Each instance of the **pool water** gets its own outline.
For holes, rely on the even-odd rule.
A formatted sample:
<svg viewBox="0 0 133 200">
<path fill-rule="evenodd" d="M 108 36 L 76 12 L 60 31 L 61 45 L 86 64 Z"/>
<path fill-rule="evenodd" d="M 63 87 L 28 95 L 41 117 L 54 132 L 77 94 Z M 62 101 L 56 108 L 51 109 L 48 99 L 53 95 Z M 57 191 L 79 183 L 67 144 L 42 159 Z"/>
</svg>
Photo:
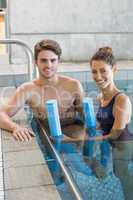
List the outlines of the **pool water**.
<svg viewBox="0 0 133 200">
<path fill-rule="evenodd" d="M 94 145 L 94 149 L 92 160 L 91 158 L 92 163 L 91 163 L 83 158 L 87 158 L 86 151 L 87 142 L 85 142 L 81 149 L 78 145 L 79 144 L 73 143 L 54 144 L 54 146 L 68 170 L 72 178 L 80 190 L 82 194 L 84 200 L 89 200 L 87 199 L 94 200 L 124 200 L 123 189 L 119 178 L 115 176 L 113 169 L 111 147 L 108 143 L 108 154 L 103 156 L 101 146 L 102 146 L 100 142 Z M 36 135 L 38 143 L 45 159 L 47 163 L 55 184 L 60 195 L 62 200 L 70 199 L 71 200 L 75 199 L 71 192 L 66 180 L 61 170 L 60 166 L 58 162 L 54 156 L 47 143 L 45 138 L 39 130 L 38 126 L 35 120 L 32 119 L 32 127 Z M 79 79 L 84 88 L 86 96 L 92 97 L 94 102 L 95 111 L 96 113 L 98 105 L 95 99 L 98 93 L 96 86 L 92 81 L 88 82 L 87 77 L 81 77 L 81 73 L 66 73 L 65 75 L 73 76 L 75 78 Z M 133 80 L 115 80 L 118 87 L 123 91 L 128 94 L 128 95 L 133 103 Z M 133 161 L 129 160 L 128 169 L 133 176 Z M 129 125 L 130 132 L 133 132 L 133 119 Z M 86 76 L 86 73 L 83 74 Z M 95 169 L 93 168 L 95 165 Z M 129 198 L 132 199 L 132 197 Z"/>
<path fill-rule="evenodd" d="M 101 149 L 100 151 L 101 144 L 99 143 L 96 144 L 94 154 L 92 158 L 96 164 L 97 171 L 93 170 L 85 161 L 83 155 L 88 156 L 83 151 L 86 151 L 85 146 L 83 148 L 79 148 L 79 144 L 73 143 L 55 143 L 54 146 L 57 151 L 61 157 L 71 176 L 74 181 L 79 188 L 82 194 L 84 200 L 89 200 L 87 199 L 94 200 L 124 200 L 123 190 L 119 179 L 114 175 L 112 168 L 112 160 L 111 155 L 109 150 L 108 153 L 108 158 L 105 154 L 106 164 L 105 166 L 105 160 L 103 163 L 103 156 L 101 159 Z M 36 122 L 32 119 L 32 128 L 36 134 L 37 140 L 43 153 L 44 158 L 47 162 L 50 171 L 57 189 L 60 194 L 62 200 L 70 199 L 70 200 L 74 199 L 66 182 L 58 162 L 53 155 L 49 148 L 45 139 L 41 133 L 39 133 L 39 129 Z M 107 147 L 110 148 L 110 146 Z"/>
</svg>

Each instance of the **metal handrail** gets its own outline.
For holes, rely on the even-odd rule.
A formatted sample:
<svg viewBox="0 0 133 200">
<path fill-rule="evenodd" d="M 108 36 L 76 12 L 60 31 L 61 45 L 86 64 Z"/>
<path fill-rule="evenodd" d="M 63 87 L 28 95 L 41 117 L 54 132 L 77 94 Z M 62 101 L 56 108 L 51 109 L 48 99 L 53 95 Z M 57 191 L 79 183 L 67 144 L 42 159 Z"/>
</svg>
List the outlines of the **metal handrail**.
<svg viewBox="0 0 133 200">
<path fill-rule="evenodd" d="M 64 177 L 65 176 L 68 183 L 76 199 L 77 200 L 82 200 L 84 199 L 78 187 L 75 182 L 74 182 L 67 169 L 62 161 L 62 160 L 54 147 L 50 140 L 41 124 L 41 123 L 37 118 L 36 120 L 37 122 L 47 141 L 49 145 L 57 160 L 61 168 L 63 173 L 64 173 Z"/>
<path fill-rule="evenodd" d="M 0 39 L 0 44 L 17 44 L 23 47 L 24 47 L 24 49 L 28 59 L 28 72 L 29 80 L 31 81 L 33 78 L 33 55 L 32 51 L 28 45 L 20 40 L 16 39 Z"/>
</svg>

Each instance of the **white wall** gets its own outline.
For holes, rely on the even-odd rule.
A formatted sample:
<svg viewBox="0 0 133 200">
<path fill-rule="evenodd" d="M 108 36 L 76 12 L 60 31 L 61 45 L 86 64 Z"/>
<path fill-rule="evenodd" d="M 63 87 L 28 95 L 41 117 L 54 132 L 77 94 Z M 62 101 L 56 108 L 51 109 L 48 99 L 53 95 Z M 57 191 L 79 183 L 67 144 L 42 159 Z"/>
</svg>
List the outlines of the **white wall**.
<svg viewBox="0 0 133 200">
<path fill-rule="evenodd" d="M 20 39 L 26 42 L 32 48 L 37 41 L 45 38 L 49 38 L 57 40 L 61 44 L 63 51 L 63 60 L 74 60 L 78 61 L 84 60 L 88 60 L 95 50 L 97 48 L 103 45 L 109 45 L 113 47 L 115 55 L 119 59 L 133 59 L 133 1 L 131 0 L 66 0 L 10 0 L 10 13 L 11 33 L 11 37 Z M 15 54 L 19 54 L 20 51 L 15 50 Z"/>
</svg>

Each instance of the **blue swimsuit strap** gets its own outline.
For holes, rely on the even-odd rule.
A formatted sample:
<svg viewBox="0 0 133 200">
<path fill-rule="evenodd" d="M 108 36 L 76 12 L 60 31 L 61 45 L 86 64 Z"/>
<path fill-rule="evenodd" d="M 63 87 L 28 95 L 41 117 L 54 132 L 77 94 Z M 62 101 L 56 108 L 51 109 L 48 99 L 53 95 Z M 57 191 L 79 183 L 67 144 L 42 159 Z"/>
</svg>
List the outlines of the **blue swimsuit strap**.
<svg viewBox="0 0 133 200">
<path fill-rule="evenodd" d="M 118 95 L 123 93 L 124 92 L 119 92 L 115 94 L 112 98 L 108 105 L 113 102 L 115 101 L 115 99 Z"/>
</svg>

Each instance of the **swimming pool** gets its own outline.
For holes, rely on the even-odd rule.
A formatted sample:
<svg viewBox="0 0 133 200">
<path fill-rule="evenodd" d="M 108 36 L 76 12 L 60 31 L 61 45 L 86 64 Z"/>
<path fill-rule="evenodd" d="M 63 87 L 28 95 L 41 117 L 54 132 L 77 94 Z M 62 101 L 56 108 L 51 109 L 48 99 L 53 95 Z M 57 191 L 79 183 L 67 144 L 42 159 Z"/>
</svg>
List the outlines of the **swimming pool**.
<svg viewBox="0 0 133 200">
<path fill-rule="evenodd" d="M 102 161 L 101 154 L 100 143 L 95 144 L 94 158 L 94 162 L 97 169 L 98 170 L 94 172 L 90 167 L 91 163 L 86 164 L 84 157 L 88 145 L 87 141 L 84 142 L 84 145 L 76 142 L 62 143 L 58 140 L 53 146 L 67 170 L 67 172 L 81 195 L 81 198 L 85 200 L 107 200 L 105 199 L 114 200 L 124 200 L 124 196 L 122 186 L 120 181 L 118 177 L 116 177 L 113 171 L 112 163 L 112 159 L 110 151 L 106 154 Z M 42 124 L 38 124 L 36 120 L 32 118 L 32 127 L 35 133 L 36 133 L 37 139 L 44 156 L 44 158 L 47 162 L 50 171 L 53 178 L 58 191 L 59 191 L 62 200 L 71 199 L 75 199 L 75 197 L 71 191 L 71 186 L 67 182 L 67 178 L 65 177 L 59 162 L 50 146 L 42 127 Z M 68 72 L 63 74 L 79 79 L 83 86 L 85 91 L 86 96 L 92 97 L 95 103 L 94 102 L 96 112 L 97 108 L 97 104 L 95 100 L 98 91 L 95 85 L 91 80 L 90 76 L 90 72 L 78 72 L 70 73 Z M 125 71 L 121 72 L 121 76 L 115 80 L 118 87 L 129 95 L 132 102 L 133 102 L 132 95 L 133 95 L 132 84 L 133 82 L 131 78 L 132 70 L 129 71 L 130 76 L 126 80 Z M 133 163 L 129 162 L 129 166 L 132 177 L 133 170 L 132 172 L 132 164 Z M 131 120 L 130 126 L 130 130 L 133 130 L 132 122 Z M 102 163 L 105 158 L 106 162 L 106 166 Z M 109 146 L 108 151 L 111 147 Z"/>
</svg>

